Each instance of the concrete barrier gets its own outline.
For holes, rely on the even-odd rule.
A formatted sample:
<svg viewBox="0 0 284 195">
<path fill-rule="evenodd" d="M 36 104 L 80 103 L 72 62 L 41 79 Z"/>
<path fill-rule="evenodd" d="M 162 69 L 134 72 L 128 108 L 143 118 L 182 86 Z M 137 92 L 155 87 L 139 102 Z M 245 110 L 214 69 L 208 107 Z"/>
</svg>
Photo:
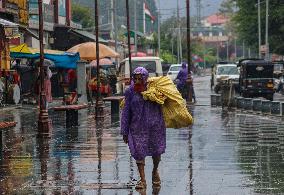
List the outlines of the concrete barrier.
<svg viewBox="0 0 284 195">
<path fill-rule="evenodd" d="M 274 115 L 280 115 L 281 107 L 281 103 L 277 101 L 272 101 L 271 104 L 271 114 Z"/>
<path fill-rule="evenodd" d="M 210 95 L 211 105 L 212 107 L 221 106 L 222 104 L 221 95 L 219 94 L 212 94 Z"/>
<path fill-rule="evenodd" d="M 281 107 L 280 115 L 283 116 L 284 116 L 284 102 L 281 102 L 281 106 L 280 109 Z"/>
<path fill-rule="evenodd" d="M 237 109 L 242 109 L 243 107 L 244 102 L 244 98 L 242 97 L 236 97 L 236 105 Z"/>
<path fill-rule="evenodd" d="M 254 108 L 252 108 L 254 112 L 261 113 L 262 111 L 262 101 L 259 99 L 253 99 L 252 101 L 253 107 Z"/>
<path fill-rule="evenodd" d="M 262 113 L 265 114 L 270 114 L 271 112 L 271 101 L 267 100 L 262 100 Z"/>
<path fill-rule="evenodd" d="M 212 94 L 210 95 L 211 105 L 212 107 L 216 107 L 217 105 L 217 98 L 216 94 Z"/>
<path fill-rule="evenodd" d="M 244 100 L 244 104 L 242 105 L 244 105 L 243 109 L 248 111 L 252 110 L 252 98 L 244 98 L 243 102 Z"/>
<path fill-rule="evenodd" d="M 216 94 L 216 106 L 222 106 L 222 102 L 221 95 L 220 94 Z"/>
</svg>

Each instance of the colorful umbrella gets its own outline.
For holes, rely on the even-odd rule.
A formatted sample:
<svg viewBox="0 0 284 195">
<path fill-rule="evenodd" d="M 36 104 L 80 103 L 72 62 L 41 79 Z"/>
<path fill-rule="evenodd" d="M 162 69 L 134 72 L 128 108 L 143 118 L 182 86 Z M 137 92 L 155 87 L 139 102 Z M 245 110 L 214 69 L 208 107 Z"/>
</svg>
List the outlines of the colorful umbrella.
<svg viewBox="0 0 284 195">
<path fill-rule="evenodd" d="M 84 60 L 96 60 L 96 43 L 94 42 L 87 42 L 75 46 L 69 49 L 67 52 L 77 53 L 77 51 L 80 55 L 80 58 Z M 119 54 L 109 47 L 105 45 L 101 44 L 99 44 L 99 59 L 101 59 L 107 57 L 112 57 L 114 58 L 119 57 Z"/>
<path fill-rule="evenodd" d="M 102 59 L 100 59 L 99 64 L 102 65 L 112 65 L 113 63 L 110 59 L 104 58 Z M 97 66 L 97 62 L 98 61 L 94 60 L 89 64 L 92 66 L 96 67 Z"/>
</svg>

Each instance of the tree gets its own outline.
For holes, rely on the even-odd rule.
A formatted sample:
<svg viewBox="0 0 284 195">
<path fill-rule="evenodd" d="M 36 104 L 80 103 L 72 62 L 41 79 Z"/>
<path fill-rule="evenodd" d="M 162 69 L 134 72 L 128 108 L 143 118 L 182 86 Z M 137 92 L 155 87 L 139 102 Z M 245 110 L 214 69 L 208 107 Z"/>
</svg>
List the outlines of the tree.
<svg viewBox="0 0 284 195">
<path fill-rule="evenodd" d="M 93 27 L 95 23 L 90 9 L 86 7 L 84 7 L 78 4 L 73 4 L 72 7 L 72 19 L 73 21 L 81 24 L 83 28 Z"/>
<path fill-rule="evenodd" d="M 224 16 L 229 17 L 234 13 L 235 1 L 236 0 L 223 0 L 220 6 L 219 12 L 224 15 Z"/>
<path fill-rule="evenodd" d="M 247 45 L 251 46 L 257 50 L 258 50 L 258 10 L 256 5 L 257 1 L 236 0 L 238 8 L 237 14 L 232 18 L 236 25 L 236 30 L 238 34 L 239 38 L 245 41 Z M 282 0 L 270 0 L 269 11 L 269 40 L 270 52 L 283 55 L 284 53 L 284 5 Z M 262 40 L 265 40 L 265 3 L 261 5 L 261 10 Z M 264 44 L 264 41 L 261 42 Z"/>
</svg>

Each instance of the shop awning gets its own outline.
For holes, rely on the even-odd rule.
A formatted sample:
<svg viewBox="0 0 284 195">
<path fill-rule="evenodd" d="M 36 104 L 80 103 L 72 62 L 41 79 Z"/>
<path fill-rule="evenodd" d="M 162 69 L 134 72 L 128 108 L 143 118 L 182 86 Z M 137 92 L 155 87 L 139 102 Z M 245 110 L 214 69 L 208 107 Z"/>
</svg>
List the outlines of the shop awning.
<svg viewBox="0 0 284 195">
<path fill-rule="evenodd" d="M 17 28 L 19 25 L 15 23 L 5 20 L 0 18 L 0 26 L 7 27 L 13 27 Z"/>
<path fill-rule="evenodd" d="M 19 25 L 15 23 L 5 20 L 0 18 L 0 27 L 3 27 L 4 29 L 4 34 L 6 37 L 7 38 L 14 38 L 19 36 Z"/>
<path fill-rule="evenodd" d="M 90 39 L 90 41 L 96 41 L 96 36 L 86 31 L 73 29 L 70 29 L 69 32 L 77 35 L 78 36 L 82 36 L 82 37 Z M 108 43 L 108 41 L 103 39 L 99 37 L 99 43 L 103 43 L 104 44 Z"/>
<path fill-rule="evenodd" d="M 39 40 L 39 36 L 30 30 L 26 27 L 22 25 L 19 25 L 19 29 L 26 32 L 26 33 L 30 35 L 38 40 Z"/>
<path fill-rule="evenodd" d="M 53 61 L 56 67 L 67 68 L 76 68 L 77 66 L 77 61 L 79 61 L 80 57 L 79 58 L 79 53 L 72 53 L 61 51 L 53 50 L 49 50 L 45 49 L 44 52 L 44 59 L 48 59 Z M 10 50 L 10 54 L 11 58 L 20 58 L 37 59 L 41 56 L 40 55 L 39 49 L 32 48 L 28 47 L 25 43 L 15 47 L 11 47 Z"/>
<path fill-rule="evenodd" d="M 135 36 L 135 32 L 137 35 L 137 37 L 145 37 L 145 35 L 141 32 L 132 30 L 130 31 L 130 35 L 133 39 Z M 127 32 L 123 35 L 127 36 L 129 34 Z"/>
</svg>

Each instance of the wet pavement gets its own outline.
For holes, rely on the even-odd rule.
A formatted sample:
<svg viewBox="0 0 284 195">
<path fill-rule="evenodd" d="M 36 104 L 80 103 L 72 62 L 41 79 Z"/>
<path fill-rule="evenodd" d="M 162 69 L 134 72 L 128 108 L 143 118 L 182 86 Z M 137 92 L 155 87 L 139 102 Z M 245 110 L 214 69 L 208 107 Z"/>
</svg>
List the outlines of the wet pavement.
<svg viewBox="0 0 284 195">
<path fill-rule="evenodd" d="M 30 106 L 10 110 L 0 111 L 0 121 L 9 120 L 14 120 L 18 122 L 16 127 L 3 130 L 2 134 L 3 140 L 0 171 L 0 194 L 101 194 L 106 195 L 145 194 L 177 195 L 190 194 L 204 195 L 211 194 L 237 194 L 284 194 L 284 166 L 283 162 L 284 146 L 284 123 L 280 117 L 247 114 L 239 111 L 223 111 L 219 108 L 210 108 L 210 96 L 209 77 L 197 77 L 194 82 L 198 103 L 189 107 L 195 119 L 195 123 L 191 128 L 175 129 L 167 129 L 167 148 L 159 168 L 162 181 L 161 189 L 151 189 L 151 177 L 152 165 L 151 158 L 146 158 L 146 172 L 148 187 L 146 191 L 136 191 L 133 187 L 138 177 L 135 162 L 130 156 L 129 151 L 119 134 L 119 123 L 116 118 L 111 118 L 109 114 L 106 115 L 104 122 L 96 122 L 93 115 L 94 109 L 81 110 L 79 115 L 80 127 L 65 128 L 65 122 L 64 113 L 50 111 L 50 117 L 52 121 L 52 133 L 49 139 L 37 138 L 37 110 Z M 107 105 L 106 113 L 110 112 Z"/>
</svg>

